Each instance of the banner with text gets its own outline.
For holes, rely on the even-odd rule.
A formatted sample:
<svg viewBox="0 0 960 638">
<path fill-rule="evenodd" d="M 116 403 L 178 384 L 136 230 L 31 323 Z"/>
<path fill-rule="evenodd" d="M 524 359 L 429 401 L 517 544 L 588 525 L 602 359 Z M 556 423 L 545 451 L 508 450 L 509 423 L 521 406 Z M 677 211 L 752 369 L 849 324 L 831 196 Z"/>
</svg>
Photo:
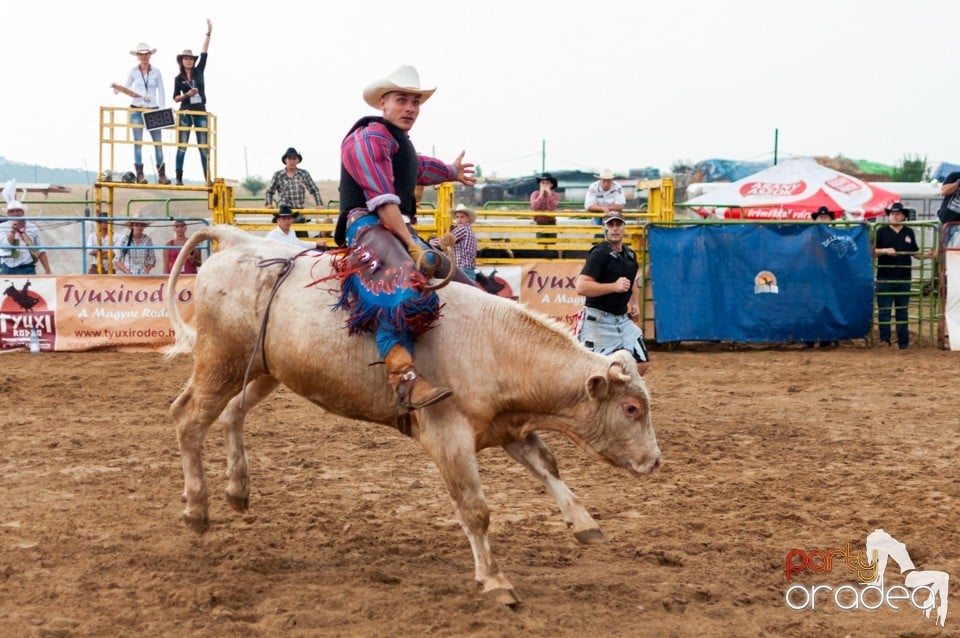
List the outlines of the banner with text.
<svg viewBox="0 0 960 638">
<path fill-rule="evenodd" d="M 167 318 L 166 301 L 166 277 L 150 277 L 79 275 L 75 276 L 12 276 L 7 279 L 0 308 L 0 351 L 28 347 L 31 335 L 35 330 L 42 351 L 81 351 L 102 348 L 161 349 L 173 343 L 175 334 Z M 181 275 L 177 295 L 178 307 L 185 321 L 191 322 L 194 314 L 193 297 L 194 275 Z"/>
</svg>

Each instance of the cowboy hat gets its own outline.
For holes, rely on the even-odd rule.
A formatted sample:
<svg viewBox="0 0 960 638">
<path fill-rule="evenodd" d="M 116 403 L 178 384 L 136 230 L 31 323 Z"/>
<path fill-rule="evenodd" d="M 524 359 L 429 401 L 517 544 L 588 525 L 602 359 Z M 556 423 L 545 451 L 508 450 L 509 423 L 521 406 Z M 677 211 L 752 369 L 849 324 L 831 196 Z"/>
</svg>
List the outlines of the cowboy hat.
<svg viewBox="0 0 960 638">
<path fill-rule="evenodd" d="M 366 103 L 374 108 L 379 109 L 380 99 L 389 92 L 400 91 L 419 95 L 422 104 L 435 92 L 436 88 L 424 89 L 420 87 L 420 79 L 417 71 L 413 66 L 403 65 L 384 78 L 380 79 L 368 85 L 363 92 L 363 97 Z"/>
<path fill-rule="evenodd" d="M 293 211 L 292 207 L 286 204 L 281 204 L 278 209 L 277 213 L 273 214 L 272 222 L 277 223 L 278 219 L 282 217 L 289 217 L 293 218 L 294 223 L 305 223 L 306 219 L 301 213 Z"/>
<path fill-rule="evenodd" d="M 623 215 L 620 211 L 613 210 L 608 212 L 603 215 L 602 220 L 602 224 L 605 225 L 609 222 L 614 220 L 618 220 L 625 224 L 626 221 Z"/>
<path fill-rule="evenodd" d="M 895 212 L 899 213 L 905 216 L 905 217 L 909 217 L 912 210 L 903 206 L 902 202 L 896 202 L 892 204 L 892 205 L 885 209 L 885 213 L 889 215 Z"/>
<path fill-rule="evenodd" d="M 556 189 L 558 188 L 558 181 L 552 174 L 548 173 L 544 173 L 539 175 L 537 180 L 538 182 L 546 180 L 551 182 L 553 188 Z"/>
<path fill-rule="evenodd" d="M 18 200 L 15 199 L 8 202 L 6 206 L 6 210 L 9 214 L 9 212 L 15 210 L 19 210 L 26 213 L 27 209 L 27 206 Z"/>
<path fill-rule="evenodd" d="M 152 50 L 146 42 L 140 42 L 134 50 L 130 51 L 130 54 L 135 56 L 143 53 L 147 53 L 151 54 L 155 53 L 157 49 L 153 48 Z"/>
<path fill-rule="evenodd" d="M 291 147 L 286 150 L 281 159 L 281 162 L 284 163 L 286 158 L 291 156 L 295 156 L 298 160 L 298 161 L 302 162 L 302 157 L 294 147 Z"/>
<path fill-rule="evenodd" d="M 831 220 L 835 220 L 835 213 L 827 208 L 826 206 L 820 206 L 818 210 L 811 215 L 811 220 L 816 220 L 823 216 L 827 217 Z"/>
<path fill-rule="evenodd" d="M 608 168 L 605 168 L 600 171 L 601 172 L 594 177 L 601 179 L 612 179 L 616 178 L 612 170 Z"/>
<path fill-rule="evenodd" d="M 458 213 L 462 213 L 466 214 L 469 219 L 471 224 L 475 223 L 477 218 L 477 214 L 475 210 L 465 207 L 462 203 L 457 205 L 455 209 L 454 214 Z"/>
<path fill-rule="evenodd" d="M 198 56 L 194 55 L 191 49 L 184 49 L 181 54 L 177 55 L 176 59 L 178 64 L 181 64 L 183 58 L 188 58 L 186 57 L 192 58 L 195 62 L 198 58 Z"/>
</svg>

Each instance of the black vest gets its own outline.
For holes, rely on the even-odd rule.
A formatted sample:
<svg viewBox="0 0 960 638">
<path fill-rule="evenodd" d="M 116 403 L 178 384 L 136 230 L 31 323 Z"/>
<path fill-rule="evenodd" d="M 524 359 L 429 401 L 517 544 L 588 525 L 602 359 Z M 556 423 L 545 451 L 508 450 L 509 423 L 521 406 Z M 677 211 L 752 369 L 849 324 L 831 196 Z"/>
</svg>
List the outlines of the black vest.
<svg viewBox="0 0 960 638">
<path fill-rule="evenodd" d="M 415 149 L 406 133 L 381 117 L 371 116 L 360 119 L 353 126 L 346 136 L 352 135 L 358 128 L 377 122 L 383 124 L 399 144 L 399 148 L 392 158 L 392 166 L 394 178 L 394 190 L 400 201 L 399 207 L 402 213 L 410 218 L 412 224 L 416 224 L 416 203 L 415 194 L 419 162 Z M 348 213 L 357 208 L 366 208 L 366 198 L 361 187 L 346 170 L 341 161 L 341 170 L 339 190 L 340 200 L 340 211 L 334 237 L 337 246 L 344 246 L 346 242 L 346 225 Z"/>
</svg>

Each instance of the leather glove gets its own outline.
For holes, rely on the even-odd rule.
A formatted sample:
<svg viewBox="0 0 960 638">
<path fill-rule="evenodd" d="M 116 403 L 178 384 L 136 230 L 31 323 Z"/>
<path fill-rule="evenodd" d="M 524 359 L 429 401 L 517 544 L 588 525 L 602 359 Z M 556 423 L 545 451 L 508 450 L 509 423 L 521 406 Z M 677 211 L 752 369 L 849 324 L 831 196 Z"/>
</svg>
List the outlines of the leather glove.
<svg viewBox="0 0 960 638">
<path fill-rule="evenodd" d="M 426 253 L 428 252 L 419 244 L 415 242 L 406 248 L 407 252 L 426 277 L 431 278 L 434 276 L 439 261 L 435 255 Z"/>
<path fill-rule="evenodd" d="M 453 250 L 456 242 L 456 236 L 451 232 L 447 233 L 439 238 L 438 242 L 441 248 L 447 251 Z"/>
</svg>

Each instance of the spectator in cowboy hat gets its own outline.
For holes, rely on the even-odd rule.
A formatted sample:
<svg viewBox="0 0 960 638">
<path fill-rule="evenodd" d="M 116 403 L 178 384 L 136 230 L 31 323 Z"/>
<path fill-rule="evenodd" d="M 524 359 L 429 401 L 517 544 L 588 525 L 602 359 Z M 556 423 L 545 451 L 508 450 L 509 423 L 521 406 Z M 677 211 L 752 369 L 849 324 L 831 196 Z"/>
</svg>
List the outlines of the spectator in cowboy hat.
<svg viewBox="0 0 960 638">
<path fill-rule="evenodd" d="M 145 229 L 151 222 L 136 215 L 125 221 L 129 232 L 120 244 L 123 248 L 117 253 L 114 262 L 115 269 L 121 273 L 132 275 L 148 275 L 156 267 L 157 261 L 151 237 L 145 233 Z"/>
<path fill-rule="evenodd" d="M 445 249 L 449 247 L 453 248 L 455 265 L 469 278 L 476 282 L 476 257 L 478 250 L 478 239 L 471 225 L 476 222 L 477 212 L 459 203 L 454 212 L 454 227 L 450 232 L 439 238 L 433 238 L 429 242 L 432 247 Z"/>
<path fill-rule="evenodd" d="M 302 156 L 294 147 L 290 147 L 283 154 L 281 160 L 285 167 L 274 174 L 265 193 L 265 206 L 271 209 L 274 205 L 274 195 L 277 195 L 279 205 L 285 204 L 294 209 L 300 209 L 305 208 L 307 190 L 314 196 L 317 208 L 321 208 L 323 204 L 321 195 L 315 181 L 306 170 L 298 168 L 298 164 L 303 160 Z"/>
<path fill-rule="evenodd" d="M 531 209 L 535 211 L 556 211 L 558 207 L 560 197 L 556 190 L 558 186 L 558 182 L 556 178 L 549 173 L 544 173 L 538 177 L 538 189 L 530 194 Z M 556 220 L 555 216 L 549 215 L 534 215 L 534 222 L 540 225 L 556 225 Z"/>
<path fill-rule="evenodd" d="M 898 202 L 885 209 L 889 219 L 889 225 L 879 227 L 876 232 L 874 254 L 877 258 L 876 286 L 877 298 L 877 319 L 880 341 L 891 346 L 892 328 L 895 324 L 898 345 L 901 350 L 909 349 L 908 311 L 912 274 L 912 257 L 918 253 L 918 247 L 913 229 L 903 224 L 912 211 Z M 891 310 L 895 319 L 891 322 Z"/>
<path fill-rule="evenodd" d="M 904 217 L 903 220 L 908 221 L 915 219 L 916 215 L 915 209 L 908 208 L 903 205 L 902 202 L 896 202 L 885 208 L 885 212 L 889 217 L 892 213 L 897 212 L 902 213 Z"/>
<path fill-rule="evenodd" d="M 196 138 L 204 176 L 205 183 L 210 184 L 211 180 L 208 174 L 207 150 L 208 132 L 208 119 L 206 113 L 206 96 L 204 74 L 212 27 L 211 21 L 207 19 L 206 37 L 199 57 L 193 54 L 191 49 L 185 49 L 176 57 L 180 72 L 175 79 L 173 100 L 180 103 L 180 110 L 178 126 L 178 147 L 176 157 L 176 185 L 183 185 L 183 171 L 186 146 L 189 141 L 191 127 L 196 129 Z"/>
<path fill-rule="evenodd" d="M 285 204 L 294 209 L 302 209 L 306 207 L 306 194 L 308 190 L 313 195 L 318 209 L 323 207 L 322 198 L 316 183 L 306 170 L 298 168 L 298 164 L 303 160 L 302 156 L 294 147 L 290 147 L 283 154 L 281 160 L 285 168 L 275 173 L 265 193 L 265 205 L 268 209 L 273 207 L 274 194 L 277 195 L 278 205 Z M 304 223 L 307 219 L 298 211 L 294 219 L 294 223 Z M 304 231 L 299 231 L 295 234 L 303 239 L 309 235 Z"/>
<path fill-rule="evenodd" d="M 144 129 L 143 110 L 165 109 L 165 94 L 162 76 L 159 69 L 150 65 L 151 55 L 157 51 L 142 41 L 129 53 L 137 57 L 138 64 L 130 70 L 123 85 L 113 84 L 114 91 L 124 93 L 132 98 L 131 109 L 138 109 L 130 112 L 129 121 L 132 128 L 134 140 L 134 158 L 137 184 L 147 184 L 144 174 L 141 143 Z M 154 149 L 159 184 L 171 184 L 166 175 L 160 129 L 154 129 L 149 132 L 155 144 Z"/>
<path fill-rule="evenodd" d="M 295 223 L 297 215 L 290 206 L 282 203 L 272 220 L 278 225 L 265 236 L 269 239 L 298 246 L 305 249 L 309 246 L 299 240 L 300 235 L 291 230 L 293 223 Z M 326 248 L 324 241 L 319 238 L 314 244 L 315 248 L 322 251 Z"/>
<path fill-rule="evenodd" d="M 585 210 L 592 212 L 600 212 L 606 214 L 612 211 L 622 211 L 626 203 L 626 198 L 621 186 L 614 181 L 615 175 L 611 169 L 606 168 L 595 176 L 599 179 L 589 186 L 585 199 Z M 593 222 L 601 226 L 601 218 L 596 218 Z"/>
<path fill-rule="evenodd" d="M 826 206 L 822 206 L 810 216 L 813 221 L 833 221 L 835 218 L 835 213 L 827 208 Z"/>
</svg>

